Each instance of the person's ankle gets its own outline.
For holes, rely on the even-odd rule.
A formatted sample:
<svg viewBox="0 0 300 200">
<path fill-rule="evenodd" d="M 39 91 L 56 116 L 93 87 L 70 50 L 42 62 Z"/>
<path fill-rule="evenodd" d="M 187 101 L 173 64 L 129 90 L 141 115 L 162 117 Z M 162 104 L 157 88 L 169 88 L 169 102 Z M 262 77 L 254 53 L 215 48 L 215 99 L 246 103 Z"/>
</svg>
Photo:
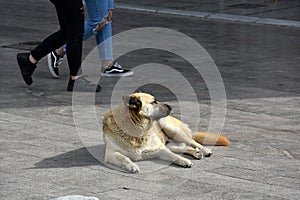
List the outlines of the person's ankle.
<svg viewBox="0 0 300 200">
<path fill-rule="evenodd" d="M 70 76 L 71 78 L 71 80 L 75 80 L 79 78 L 81 76 Z"/>
<path fill-rule="evenodd" d="M 36 64 L 37 62 L 38 61 L 34 58 L 33 57 L 30 53 L 29 57 L 29 61 L 33 64 Z"/>
<path fill-rule="evenodd" d="M 60 56 L 64 56 L 65 54 L 65 52 L 63 48 L 59 48 L 55 50 L 56 54 Z"/>
<path fill-rule="evenodd" d="M 115 60 L 109 59 L 107 60 L 102 60 L 102 67 L 105 69 L 109 68 L 113 65 L 114 61 Z"/>
</svg>

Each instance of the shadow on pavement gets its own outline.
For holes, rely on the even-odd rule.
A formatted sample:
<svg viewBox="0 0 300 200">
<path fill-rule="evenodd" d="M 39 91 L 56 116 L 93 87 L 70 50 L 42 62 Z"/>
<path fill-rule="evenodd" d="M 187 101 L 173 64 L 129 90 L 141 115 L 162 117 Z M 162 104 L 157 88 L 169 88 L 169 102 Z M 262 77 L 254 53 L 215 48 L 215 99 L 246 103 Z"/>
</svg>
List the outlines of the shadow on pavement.
<svg viewBox="0 0 300 200">
<path fill-rule="evenodd" d="M 90 166 L 99 165 L 104 166 L 104 165 L 90 154 L 88 150 L 84 147 L 79 149 L 78 149 L 68 152 L 60 154 L 56 156 L 42 159 L 40 162 L 36 163 L 34 168 L 38 169 L 55 168 L 68 168 L 86 166 Z M 88 148 L 96 148 L 101 150 L 104 149 L 104 143 L 103 145 L 99 145 Z"/>
</svg>

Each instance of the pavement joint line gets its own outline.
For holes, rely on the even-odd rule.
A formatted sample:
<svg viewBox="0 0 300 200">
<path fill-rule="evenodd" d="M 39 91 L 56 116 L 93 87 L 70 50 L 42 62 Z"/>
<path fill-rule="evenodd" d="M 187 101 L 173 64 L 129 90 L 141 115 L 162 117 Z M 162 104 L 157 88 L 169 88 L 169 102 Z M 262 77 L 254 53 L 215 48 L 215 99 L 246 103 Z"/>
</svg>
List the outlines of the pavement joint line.
<svg viewBox="0 0 300 200">
<path fill-rule="evenodd" d="M 204 12 L 194 11 L 190 11 L 174 9 L 170 9 L 159 7 L 145 6 L 141 6 L 129 4 L 116 3 L 115 8 L 119 9 L 123 9 L 137 11 L 156 13 L 163 14 L 168 14 L 181 16 L 194 17 L 206 19 L 222 20 L 226 21 L 230 21 L 248 23 L 261 24 L 279 26 L 292 27 L 296 28 L 300 28 L 300 23 L 299 21 L 280 19 L 266 18 L 256 17 L 241 15 L 232 14 L 220 13 Z"/>
</svg>

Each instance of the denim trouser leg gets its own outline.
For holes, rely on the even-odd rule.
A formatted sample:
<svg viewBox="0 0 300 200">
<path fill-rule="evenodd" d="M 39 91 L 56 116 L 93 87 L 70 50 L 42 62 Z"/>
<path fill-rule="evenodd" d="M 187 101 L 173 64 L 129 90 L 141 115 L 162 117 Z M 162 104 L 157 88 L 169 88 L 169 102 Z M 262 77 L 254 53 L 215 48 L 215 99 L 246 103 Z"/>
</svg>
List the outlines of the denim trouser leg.
<svg viewBox="0 0 300 200">
<path fill-rule="evenodd" d="M 84 36 L 83 40 L 85 40 L 93 35 L 95 35 L 96 39 L 96 42 L 98 46 L 99 56 L 100 60 L 104 60 L 113 59 L 112 44 L 112 28 L 111 23 L 107 23 L 103 28 L 103 29 L 96 33 L 93 31 L 100 22 L 107 16 L 108 10 L 108 1 L 106 0 L 85 0 L 88 16 L 88 20 L 85 21 L 85 25 Z"/>
<path fill-rule="evenodd" d="M 85 0 L 86 4 L 87 11 L 88 17 L 84 24 L 84 33 L 83 40 L 85 40 L 89 38 L 94 35 L 95 35 L 96 39 L 96 42 L 98 46 L 99 58 L 101 60 L 113 60 L 112 41 L 112 26 L 111 22 L 107 23 L 103 28 L 102 30 L 97 33 L 93 31 L 102 20 L 107 16 L 108 8 L 108 0 Z M 66 45 L 62 46 L 66 52 Z"/>
</svg>

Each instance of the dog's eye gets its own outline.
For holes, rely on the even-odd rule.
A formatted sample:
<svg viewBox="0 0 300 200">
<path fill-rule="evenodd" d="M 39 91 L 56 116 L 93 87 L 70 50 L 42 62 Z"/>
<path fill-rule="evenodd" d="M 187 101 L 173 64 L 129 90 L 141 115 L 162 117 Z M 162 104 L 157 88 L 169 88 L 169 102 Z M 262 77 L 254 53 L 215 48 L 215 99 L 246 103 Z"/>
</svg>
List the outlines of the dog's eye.
<svg viewBox="0 0 300 200">
<path fill-rule="evenodd" d="M 155 100 L 150 104 L 157 104 L 159 103 Z"/>
</svg>

